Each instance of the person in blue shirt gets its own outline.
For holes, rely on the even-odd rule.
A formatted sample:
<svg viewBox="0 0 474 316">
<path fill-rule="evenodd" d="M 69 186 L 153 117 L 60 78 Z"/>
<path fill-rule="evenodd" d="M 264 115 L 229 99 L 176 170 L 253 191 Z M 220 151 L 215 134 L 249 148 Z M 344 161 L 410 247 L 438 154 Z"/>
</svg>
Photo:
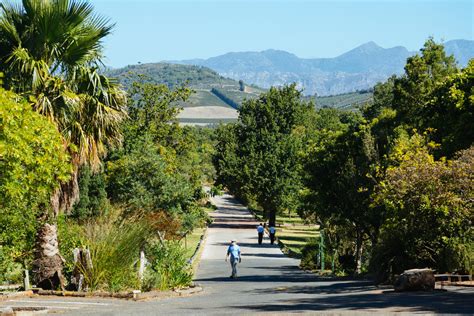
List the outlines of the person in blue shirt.
<svg viewBox="0 0 474 316">
<path fill-rule="evenodd" d="M 272 226 L 269 228 L 269 232 L 271 244 L 274 244 L 275 238 L 276 228 Z"/>
<path fill-rule="evenodd" d="M 232 240 L 231 243 L 228 248 L 225 260 L 227 262 L 229 255 L 230 257 L 230 262 L 232 269 L 232 273 L 230 277 L 232 278 L 236 278 L 237 276 L 237 264 L 241 262 L 241 253 L 240 248 L 235 240 Z"/>
<path fill-rule="evenodd" d="M 260 223 L 258 227 L 257 225 L 258 239 L 258 243 L 261 244 L 262 244 L 263 237 L 264 231 L 264 226 L 263 228 L 262 223 Z"/>
</svg>

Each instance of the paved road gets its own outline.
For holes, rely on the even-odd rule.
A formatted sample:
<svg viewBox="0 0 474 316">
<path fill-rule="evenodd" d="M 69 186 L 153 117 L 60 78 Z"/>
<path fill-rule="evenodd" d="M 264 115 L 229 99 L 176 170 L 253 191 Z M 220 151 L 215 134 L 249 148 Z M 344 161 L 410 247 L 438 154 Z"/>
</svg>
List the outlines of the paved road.
<svg viewBox="0 0 474 316">
<path fill-rule="evenodd" d="M 209 315 L 266 313 L 271 314 L 285 313 L 350 314 L 359 313 L 366 314 L 375 312 L 389 314 L 398 312 L 427 314 L 434 313 L 474 313 L 474 291 L 469 289 L 450 288 L 448 292 L 438 291 L 427 293 L 403 294 L 377 288 L 368 281 L 344 280 L 318 277 L 298 269 L 298 261 L 284 256 L 277 246 L 270 245 L 268 239 L 264 239 L 264 245 L 257 245 L 256 223 L 248 211 L 229 195 L 214 198 L 214 202 L 219 208 L 213 215 L 215 221 L 208 231 L 208 235 L 195 281 L 204 287 L 204 292 L 187 297 L 180 297 L 143 302 L 103 299 L 73 299 L 59 298 L 23 299 L 3 303 L 20 306 L 48 306 L 55 311 L 73 315 L 185 315 L 204 314 Z M 224 261 L 227 245 L 231 239 L 237 239 L 242 249 L 243 256 L 238 279 L 230 279 L 230 265 Z"/>
</svg>

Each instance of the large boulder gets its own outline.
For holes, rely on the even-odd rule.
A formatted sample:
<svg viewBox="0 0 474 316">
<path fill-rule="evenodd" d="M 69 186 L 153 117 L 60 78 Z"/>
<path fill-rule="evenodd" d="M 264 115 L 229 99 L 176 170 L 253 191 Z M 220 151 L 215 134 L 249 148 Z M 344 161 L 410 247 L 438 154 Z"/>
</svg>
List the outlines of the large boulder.
<svg viewBox="0 0 474 316">
<path fill-rule="evenodd" d="M 430 291 L 434 290 L 435 286 L 435 280 L 434 271 L 430 269 L 410 269 L 412 270 L 407 270 L 398 277 L 394 284 L 394 288 L 396 292 L 409 291 Z"/>
</svg>

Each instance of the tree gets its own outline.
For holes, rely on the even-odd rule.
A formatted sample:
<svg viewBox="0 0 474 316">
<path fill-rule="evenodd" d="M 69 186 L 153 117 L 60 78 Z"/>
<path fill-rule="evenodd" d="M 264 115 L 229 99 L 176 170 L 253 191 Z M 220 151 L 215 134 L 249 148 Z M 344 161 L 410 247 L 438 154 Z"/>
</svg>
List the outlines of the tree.
<svg viewBox="0 0 474 316">
<path fill-rule="evenodd" d="M 107 146 L 117 144 L 120 139 L 119 125 L 124 116 L 125 94 L 114 81 L 99 73 L 102 44 L 102 39 L 110 33 L 112 27 L 106 19 L 93 14 L 93 7 L 90 3 L 71 0 L 23 0 L 21 5 L 10 3 L 3 3 L 0 8 L 0 70 L 4 72 L 6 86 L 31 100 L 34 109 L 52 121 L 61 133 L 63 142 L 68 150 L 74 167 L 70 181 L 62 183 L 51 199 L 54 211 L 54 217 L 45 212 L 42 217 L 44 224 L 38 230 L 38 248 L 57 248 L 54 244 L 47 245 L 49 240 L 56 240 L 55 216 L 61 211 L 70 209 L 78 197 L 77 173 L 81 165 L 90 164 L 94 169 L 98 166 Z M 58 252 L 54 251 L 48 256 L 38 250 L 34 264 L 35 280 L 37 284 L 47 287 L 55 287 L 62 268 L 62 261 Z"/>
<path fill-rule="evenodd" d="M 63 147 L 61 137 L 54 125 L 45 118 L 32 110 L 30 105 L 19 96 L 0 88 L 0 232 L 0 282 L 4 281 L 14 270 L 15 265 L 23 265 L 30 262 L 34 240 L 34 232 L 38 225 L 35 217 L 42 212 L 49 211 L 49 200 L 52 193 L 58 186 L 58 181 L 66 181 L 69 177 L 71 167 L 68 156 Z"/>
<path fill-rule="evenodd" d="M 138 81 L 134 82 L 129 93 L 129 118 L 124 122 L 123 127 L 124 138 L 122 147 L 114 151 L 108 156 L 106 164 L 107 182 L 107 190 L 112 202 L 122 205 L 129 216 L 137 215 L 154 216 L 158 214 L 164 214 L 178 223 L 184 231 L 188 231 L 201 224 L 205 217 L 198 207 L 196 201 L 202 198 L 202 192 L 203 170 L 200 165 L 202 161 L 198 156 L 198 147 L 195 135 L 191 129 L 180 127 L 176 117 L 180 110 L 180 102 L 185 101 L 192 92 L 184 86 L 171 89 L 164 85 L 159 85 L 144 81 L 142 76 Z"/>
<path fill-rule="evenodd" d="M 238 189 L 239 192 L 254 198 L 263 209 L 267 215 L 270 225 L 275 225 L 276 214 L 286 209 L 296 209 L 298 192 L 301 187 L 300 174 L 300 152 L 303 148 L 305 136 L 305 120 L 313 109 L 313 105 L 302 101 L 301 92 L 296 89 L 294 84 L 280 88 L 272 88 L 257 99 L 244 101 L 239 112 L 239 120 L 234 129 L 235 135 L 235 145 L 233 141 L 232 130 L 220 131 L 228 136 L 217 146 L 226 148 L 225 156 L 216 157 L 218 176 L 221 180 L 229 180 L 236 183 L 223 183 Z M 237 165 L 238 170 L 236 176 L 231 175 Z M 235 154 L 231 151 L 235 149 Z"/>
<path fill-rule="evenodd" d="M 460 71 L 445 77 L 441 83 L 437 85 L 433 92 L 429 103 L 423 112 L 423 116 L 429 118 L 424 127 L 432 130 L 430 137 L 436 142 L 440 144 L 439 150 L 435 151 L 436 156 L 445 156 L 452 157 L 454 153 L 462 149 L 467 149 L 474 141 L 474 130 L 473 126 L 474 118 L 474 59 L 471 59 L 466 68 Z"/>
<path fill-rule="evenodd" d="M 305 186 L 309 191 L 306 195 L 306 208 L 315 213 L 322 225 L 335 225 L 351 232 L 353 240 L 355 241 L 354 258 L 356 273 L 360 273 L 362 265 L 363 242 L 367 238 L 372 241 L 376 240 L 377 230 L 381 223 L 380 215 L 370 208 L 370 195 L 375 184 L 373 177 L 374 171 L 373 167 L 377 162 L 379 158 L 374 146 L 375 142 L 370 129 L 360 119 L 351 122 L 335 137 L 327 139 L 321 138 L 319 144 L 315 146 L 308 156 L 305 166 Z"/>
<path fill-rule="evenodd" d="M 431 37 L 425 42 L 424 46 L 421 50 L 421 55 L 418 54 L 408 58 L 405 68 L 405 74 L 394 81 L 393 99 L 392 106 L 397 112 L 398 123 L 405 124 L 410 127 L 417 128 L 424 126 L 426 118 L 423 114 L 423 112 L 431 100 L 431 96 L 437 85 L 451 75 L 455 74 L 458 70 L 453 56 L 447 56 L 444 50 L 444 46 L 435 42 Z"/>
<path fill-rule="evenodd" d="M 474 146 L 457 154 L 455 160 L 451 161 L 442 160 L 436 161 L 429 151 L 429 145 L 422 136 L 416 134 L 411 137 L 403 136 L 399 138 L 390 155 L 393 165 L 387 169 L 385 179 L 378 184 L 373 196 L 375 205 L 382 205 L 387 211 L 386 219 L 381 229 L 380 241 L 376 248 L 373 262 L 374 268 L 383 279 L 384 274 L 400 273 L 405 269 L 416 267 L 430 267 L 440 271 L 462 271 L 467 272 L 471 269 L 469 259 L 469 245 L 473 242 L 472 225 L 474 218 L 472 195 L 474 191 Z"/>
<path fill-rule="evenodd" d="M 78 201 L 74 206 L 70 216 L 77 219 L 81 220 L 106 214 L 110 207 L 109 202 L 107 198 L 105 178 L 105 173 L 101 171 L 94 174 L 89 166 L 83 166 L 80 171 L 78 180 L 80 197 Z"/>
</svg>

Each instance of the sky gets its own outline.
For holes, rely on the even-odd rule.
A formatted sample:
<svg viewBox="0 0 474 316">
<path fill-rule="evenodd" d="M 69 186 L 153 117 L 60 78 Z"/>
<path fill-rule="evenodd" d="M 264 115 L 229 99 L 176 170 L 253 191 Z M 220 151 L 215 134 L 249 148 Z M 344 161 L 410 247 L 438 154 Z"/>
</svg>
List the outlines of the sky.
<svg viewBox="0 0 474 316">
<path fill-rule="evenodd" d="M 385 48 L 403 45 L 410 50 L 418 50 L 430 35 L 437 40 L 474 39 L 474 0 L 450 0 L 438 1 L 416 0 L 347 0 L 343 1 L 337 0 L 193 0 L 91 0 L 97 13 L 108 18 L 116 24 L 114 31 L 104 42 L 106 65 L 114 67 L 121 67 L 129 64 L 211 57 L 230 52 L 276 49 L 288 51 L 302 58 L 335 57 L 366 42 L 372 41 Z"/>
</svg>

